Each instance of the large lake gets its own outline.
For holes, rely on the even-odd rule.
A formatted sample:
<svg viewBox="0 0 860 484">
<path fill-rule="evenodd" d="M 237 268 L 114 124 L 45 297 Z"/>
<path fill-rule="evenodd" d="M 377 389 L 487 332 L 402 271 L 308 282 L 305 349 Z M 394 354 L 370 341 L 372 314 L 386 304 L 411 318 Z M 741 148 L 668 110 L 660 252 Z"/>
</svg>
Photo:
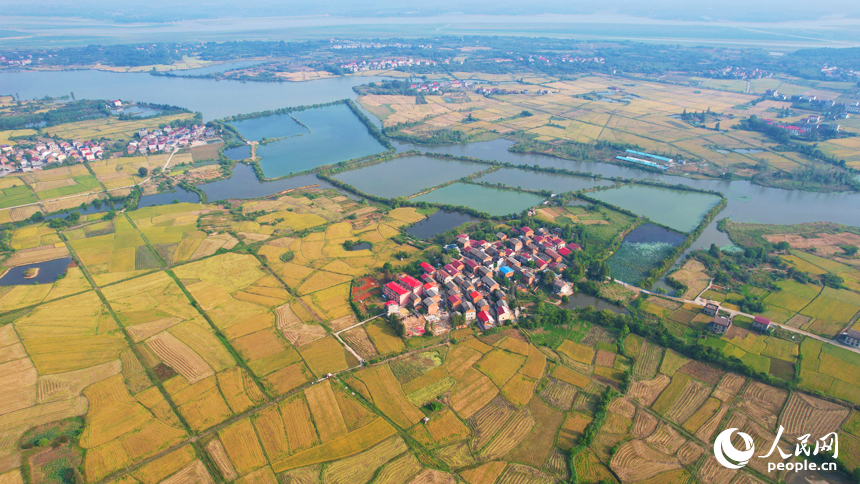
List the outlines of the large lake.
<svg viewBox="0 0 860 484">
<path fill-rule="evenodd" d="M 406 156 L 381 163 L 338 174 L 333 177 L 369 194 L 389 198 L 403 197 L 412 195 L 425 189 L 437 186 L 489 168 L 487 165 L 476 163 L 422 156 Z"/>
<path fill-rule="evenodd" d="M 258 112 L 286 107 L 324 103 L 357 96 L 352 87 L 358 85 L 381 80 L 377 77 L 338 77 L 308 82 L 249 82 L 173 77 L 153 76 L 146 73 L 116 73 L 88 70 L 39 72 L 29 71 L 0 73 L 0 90 L 5 94 L 19 95 L 23 99 L 41 98 L 47 96 L 57 97 L 74 93 L 76 99 L 118 99 L 179 106 L 201 112 L 205 121 L 243 113 Z"/>
</svg>

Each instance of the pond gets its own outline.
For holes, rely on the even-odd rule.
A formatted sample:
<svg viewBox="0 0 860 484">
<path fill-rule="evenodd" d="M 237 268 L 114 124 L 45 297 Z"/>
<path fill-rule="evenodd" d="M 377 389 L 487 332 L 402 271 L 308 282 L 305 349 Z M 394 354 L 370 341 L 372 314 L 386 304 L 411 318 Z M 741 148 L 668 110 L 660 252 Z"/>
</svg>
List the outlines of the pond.
<svg viewBox="0 0 860 484">
<path fill-rule="evenodd" d="M 371 244 L 367 242 L 362 242 L 358 243 L 355 243 L 349 251 L 369 250 L 373 247 L 372 246 Z"/>
<path fill-rule="evenodd" d="M 272 139 L 300 135 L 309 133 L 308 129 L 301 125 L 290 114 L 275 114 L 277 115 L 264 116 L 246 119 L 238 121 L 231 121 L 229 124 L 238 130 L 241 135 L 247 140 L 252 141 L 260 141 L 265 138 Z"/>
<path fill-rule="evenodd" d="M 222 152 L 225 156 L 232 160 L 244 160 L 250 158 L 251 154 L 251 147 L 248 145 L 244 145 L 226 149 Z"/>
<path fill-rule="evenodd" d="M 610 268 L 612 278 L 623 281 L 629 284 L 637 285 L 648 276 L 648 273 L 670 255 L 673 249 L 683 243 L 686 235 L 652 224 L 646 223 L 634 229 L 623 240 L 619 248 L 607 261 Z"/>
<path fill-rule="evenodd" d="M 561 305 L 562 308 L 571 310 L 583 307 L 590 306 L 599 311 L 602 310 L 609 310 L 618 314 L 630 314 L 630 312 L 626 309 L 593 296 L 586 295 L 578 292 L 569 296 L 569 302 Z"/>
<path fill-rule="evenodd" d="M 256 176 L 253 169 L 248 165 L 239 163 L 235 166 L 230 178 L 197 186 L 205 192 L 209 202 L 230 199 L 244 199 L 261 197 L 271 195 L 282 191 L 306 186 L 317 185 L 321 188 L 333 188 L 342 194 L 353 198 L 357 197 L 336 187 L 312 174 L 304 175 L 276 180 L 261 182 Z"/>
<path fill-rule="evenodd" d="M 67 268 L 72 262 L 72 257 L 66 257 L 60 259 L 14 267 L 9 269 L 0 280 L 0 286 L 26 285 L 43 284 L 51 284 L 56 281 L 57 277 L 65 273 Z M 28 279 L 24 277 L 26 271 L 32 268 L 38 268 L 38 274 L 33 278 Z"/>
<path fill-rule="evenodd" d="M 416 202 L 421 201 L 432 203 L 445 204 L 468 207 L 495 216 L 501 216 L 511 214 L 518 214 L 527 209 L 541 204 L 545 198 L 533 194 L 486 187 L 457 182 L 411 199 Z"/>
<path fill-rule="evenodd" d="M 337 104 L 330 106 L 307 110 L 295 113 L 296 118 L 310 130 L 309 134 L 288 138 L 258 146 L 257 152 L 264 175 L 268 178 L 276 178 L 312 169 L 322 165 L 333 164 L 378 153 L 384 151 L 385 147 L 372 137 L 365 126 L 346 104 Z"/>
<path fill-rule="evenodd" d="M 175 201 L 178 203 L 200 203 L 200 198 L 197 193 L 180 189 L 178 190 L 142 196 L 138 205 L 138 208 L 142 208 L 157 205 L 171 204 Z"/>
<path fill-rule="evenodd" d="M 77 212 L 83 215 L 105 212 L 110 209 L 110 205 L 106 202 L 98 206 L 92 204 L 88 205 L 84 208 L 71 209 L 67 212 L 62 212 L 50 215 L 43 217 L 47 220 L 58 218 L 65 218 L 73 212 Z"/>
<path fill-rule="evenodd" d="M 112 110 L 112 113 L 117 116 L 122 115 L 130 115 L 140 117 L 144 117 L 153 116 L 158 114 L 162 112 L 162 110 L 143 106 L 136 105 Z"/>
<path fill-rule="evenodd" d="M 535 190 L 546 190 L 556 193 L 561 193 L 591 188 L 595 187 L 613 185 L 612 181 L 559 174 L 555 174 L 512 168 L 502 168 L 496 171 L 481 176 L 475 180 L 495 184 L 500 183 L 511 187 Z"/>
<path fill-rule="evenodd" d="M 349 184 L 366 193 L 380 197 L 391 198 L 410 196 L 423 190 L 437 186 L 466 176 L 488 168 L 488 166 L 476 163 L 422 156 L 406 156 L 381 163 L 337 174 L 334 178 Z"/>
<path fill-rule="evenodd" d="M 437 211 L 406 229 L 406 233 L 413 237 L 421 239 L 428 239 L 469 222 L 479 222 L 481 219 L 470 215 L 455 211 L 437 210 Z"/>
<path fill-rule="evenodd" d="M 709 210 L 719 202 L 719 197 L 715 195 L 643 185 L 626 185 L 621 187 L 589 193 L 589 196 L 648 218 L 656 222 L 682 232 L 690 232 L 696 228 Z"/>
</svg>

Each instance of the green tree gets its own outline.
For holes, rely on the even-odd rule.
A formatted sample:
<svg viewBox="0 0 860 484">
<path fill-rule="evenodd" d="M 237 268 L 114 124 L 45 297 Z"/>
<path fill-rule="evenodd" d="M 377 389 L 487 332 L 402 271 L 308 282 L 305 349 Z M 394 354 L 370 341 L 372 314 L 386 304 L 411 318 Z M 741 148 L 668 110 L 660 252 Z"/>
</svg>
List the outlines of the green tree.
<svg viewBox="0 0 860 484">
<path fill-rule="evenodd" d="M 148 174 L 148 169 L 145 167 L 141 167 L 138 169 L 138 173 L 140 177 L 146 177 Z"/>
</svg>

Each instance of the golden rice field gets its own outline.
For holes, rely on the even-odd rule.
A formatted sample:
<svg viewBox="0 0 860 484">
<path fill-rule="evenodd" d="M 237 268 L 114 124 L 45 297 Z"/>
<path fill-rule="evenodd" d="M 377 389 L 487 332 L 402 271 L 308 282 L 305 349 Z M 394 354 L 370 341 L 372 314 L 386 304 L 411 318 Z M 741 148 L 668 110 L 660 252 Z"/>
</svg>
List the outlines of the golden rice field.
<svg viewBox="0 0 860 484">
<path fill-rule="evenodd" d="M 487 97 L 469 92 L 461 93 L 457 103 L 445 102 L 442 96 L 427 96 L 428 104 L 416 105 L 412 96 L 364 95 L 357 100 L 389 127 L 398 123 L 420 123 L 403 129 L 402 133 L 422 137 L 442 128 L 459 130 L 471 136 L 487 133 L 506 134 L 520 133 L 530 135 L 540 141 L 570 141 L 592 143 L 601 140 L 636 145 L 645 150 L 680 157 L 689 161 L 705 161 L 723 168 L 736 165 L 740 170 L 763 161 L 776 170 L 790 171 L 808 165 L 812 161 L 793 153 L 764 152 L 760 153 L 718 153 L 715 149 L 768 148 L 774 144 L 758 134 L 731 129 L 731 121 L 723 118 L 720 133 L 713 130 L 715 123 L 711 122 L 707 129 L 693 126 L 675 117 L 684 111 L 693 112 L 711 111 L 725 116 L 746 117 L 753 115 L 772 118 L 775 110 L 786 107 L 788 103 L 766 101 L 754 106 L 749 103 L 761 94 L 744 94 L 748 81 L 732 80 L 698 79 L 696 88 L 642 81 L 628 82 L 609 76 L 592 74 L 572 80 L 528 79 L 539 85 L 506 83 L 503 88 L 513 90 L 530 90 L 529 94 L 494 95 Z M 859 164 L 854 138 L 845 138 L 818 144 L 822 150 L 848 162 L 850 166 Z M 576 97 L 606 91 L 609 85 L 621 89 L 610 96 L 615 102 L 610 103 L 593 97 Z M 789 91 L 797 87 L 779 80 L 764 79 L 753 81 L 758 89 L 771 84 L 783 86 Z M 817 95 L 829 98 L 839 96 L 836 92 L 822 91 Z M 528 110 L 534 116 L 518 117 L 523 110 Z M 537 95 L 535 90 L 550 89 L 549 94 Z M 685 170 L 699 170 L 695 165 L 688 165 Z M 464 72 L 463 79 L 476 78 Z M 806 88 L 800 88 L 802 92 L 814 92 Z"/>
<path fill-rule="evenodd" d="M 732 424 L 763 442 L 781 424 L 793 437 L 809 426 L 820 432 L 860 433 L 849 405 L 772 387 L 689 360 L 650 341 L 628 337 L 624 356 L 617 353 L 615 332 L 574 320 L 549 347 L 530 344 L 542 335 L 509 328 L 492 335 L 477 335 L 470 329 L 456 331 L 457 340 L 363 367 L 331 333 L 356 323 L 348 303 L 352 280 L 382 265 L 403 248 L 390 240 L 398 227 L 422 218 L 414 210 L 368 211 L 346 219 L 360 207 L 350 200 L 290 195 L 246 203 L 243 212 L 266 212 L 255 220 L 237 220 L 218 206 L 179 204 L 131 211 L 112 221 L 93 221 L 59 233 L 42 225 L 24 226 L 10 233 L 18 263 L 68 251 L 81 262 L 56 284 L 0 290 L 0 303 L 8 316 L 0 327 L 0 382 L 7 391 L 0 395 L 0 477 L 22 473 L 19 439 L 31 427 L 74 416 L 86 416 L 81 440 L 84 480 L 151 484 L 195 482 L 369 482 L 404 484 L 466 481 L 470 484 L 568 482 L 567 454 L 583 433 L 605 386 L 618 387 L 624 371 L 633 370 L 629 393 L 615 398 L 592 444 L 572 460 L 582 482 L 619 478 L 626 483 L 686 482 L 692 476 L 709 482 L 715 472 L 707 461 L 712 435 Z M 847 351 L 809 339 L 799 346 L 771 337 L 726 336 L 725 343 L 760 357 L 794 361 L 802 353 L 800 388 L 821 391 L 856 404 L 860 383 L 851 367 L 860 365 Z M 849 289 L 815 291 L 788 283 L 773 301 L 809 314 L 810 321 L 845 320 L 858 298 Z M 361 326 L 362 337 L 341 334 L 347 344 L 363 345 L 386 358 L 422 341 L 403 341 L 381 320 Z M 257 251 L 198 252 L 203 244 L 229 227 L 239 241 L 262 241 Z M 836 274 L 852 274 L 852 267 L 808 252 L 797 252 L 791 261 Z M 341 244 L 347 239 L 371 241 L 371 250 L 346 252 Z M 288 221 L 268 212 L 302 215 Z M 201 447 L 192 450 L 188 438 L 198 436 Z M 757 480 L 767 473 L 756 463 Z M 754 482 L 744 469 L 736 475 Z M 653 307 L 671 311 L 657 300 Z"/>
</svg>

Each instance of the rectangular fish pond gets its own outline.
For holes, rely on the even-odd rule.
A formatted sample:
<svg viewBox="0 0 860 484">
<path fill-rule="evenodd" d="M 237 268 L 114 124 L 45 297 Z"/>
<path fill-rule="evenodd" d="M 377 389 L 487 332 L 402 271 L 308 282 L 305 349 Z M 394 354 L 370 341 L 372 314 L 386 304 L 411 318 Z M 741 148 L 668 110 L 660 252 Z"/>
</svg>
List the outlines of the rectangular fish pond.
<svg viewBox="0 0 860 484">
<path fill-rule="evenodd" d="M 588 196 L 648 218 L 653 221 L 681 232 L 689 233 L 695 229 L 709 210 L 719 203 L 720 199 L 717 195 L 644 185 L 633 184 L 590 193 Z"/>
<path fill-rule="evenodd" d="M 646 278 L 650 271 L 656 267 L 666 258 L 670 256 L 671 252 L 685 241 L 686 235 L 654 224 L 646 223 L 634 229 L 623 240 L 619 248 L 607 261 L 610 268 L 611 277 L 636 286 Z"/>
<path fill-rule="evenodd" d="M 406 156 L 381 163 L 338 174 L 332 177 L 349 184 L 366 193 L 377 196 L 388 198 L 408 196 L 453 180 L 484 170 L 488 167 L 483 164 L 423 156 Z"/>
<path fill-rule="evenodd" d="M 462 183 L 454 183 L 411 199 L 411 201 L 424 201 L 424 202 L 468 207 L 495 216 L 502 216 L 512 214 L 518 214 L 524 210 L 542 204 L 544 198 L 534 194 L 486 187 L 482 186 Z"/>
<path fill-rule="evenodd" d="M 245 138 L 270 137 L 264 135 L 290 136 L 258 146 L 256 153 L 260 160 L 260 165 L 266 178 L 277 178 L 309 170 L 321 166 L 371 155 L 385 151 L 385 147 L 370 134 L 367 128 L 345 103 L 291 113 L 303 126 L 299 125 L 287 115 L 275 115 L 234 123 Z M 282 116 L 289 118 L 292 123 L 302 129 L 297 132 Z M 253 121 L 257 124 L 241 128 L 241 123 Z M 272 123 L 273 127 L 267 127 L 265 123 Z"/>
</svg>

